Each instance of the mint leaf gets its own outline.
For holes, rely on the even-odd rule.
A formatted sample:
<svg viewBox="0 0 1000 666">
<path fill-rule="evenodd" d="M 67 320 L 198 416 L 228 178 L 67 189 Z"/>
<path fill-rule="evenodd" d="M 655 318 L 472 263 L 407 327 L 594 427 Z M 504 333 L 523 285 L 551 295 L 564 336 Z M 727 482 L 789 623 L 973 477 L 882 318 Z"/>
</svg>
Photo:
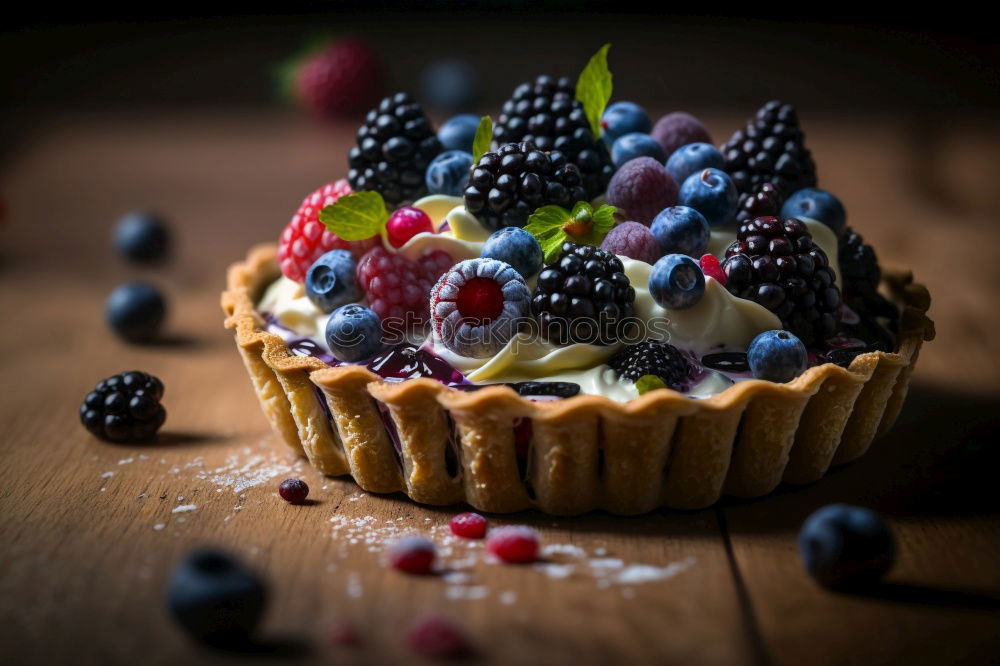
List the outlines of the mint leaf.
<svg viewBox="0 0 1000 666">
<path fill-rule="evenodd" d="M 568 237 L 562 227 L 564 223 L 571 220 L 571 213 L 556 205 L 548 205 L 538 209 L 530 216 L 524 229 L 535 237 L 542 249 L 545 263 L 550 263 L 557 257 L 563 243 Z"/>
<path fill-rule="evenodd" d="M 524 229 L 533 235 L 541 246 L 545 262 L 550 263 L 557 258 L 564 242 L 599 246 L 605 236 L 615 224 L 614 214 L 617 209 L 613 206 L 603 205 L 595 211 L 588 202 L 577 202 L 571 212 L 553 204 L 539 208 L 530 216 Z"/>
<path fill-rule="evenodd" d="M 491 117 L 487 115 L 482 117 L 474 137 L 472 150 L 474 163 L 478 163 L 480 158 L 489 150 L 492 139 L 493 131 L 493 125 Z"/>
<path fill-rule="evenodd" d="M 644 375 L 634 382 L 640 396 L 652 390 L 663 388 L 667 388 L 666 384 L 658 376 L 652 375 Z"/>
<path fill-rule="evenodd" d="M 343 196 L 333 204 L 322 209 L 318 218 L 327 228 L 343 240 L 350 241 L 358 241 L 367 239 L 380 234 L 385 227 L 389 214 L 381 195 L 374 191 L 363 191 Z"/>
<path fill-rule="evenodd" d="M 599 138 L 602 132 L 601 119 L 612 93 L 612 76 L 607 64 L 607 53 L 610 47 L 610 43 L 603 46 L 590 60 L 581 73 L 578 79 L 576 89 L 576 99 L 582 104 L 595 138 Z"/>
</svg>

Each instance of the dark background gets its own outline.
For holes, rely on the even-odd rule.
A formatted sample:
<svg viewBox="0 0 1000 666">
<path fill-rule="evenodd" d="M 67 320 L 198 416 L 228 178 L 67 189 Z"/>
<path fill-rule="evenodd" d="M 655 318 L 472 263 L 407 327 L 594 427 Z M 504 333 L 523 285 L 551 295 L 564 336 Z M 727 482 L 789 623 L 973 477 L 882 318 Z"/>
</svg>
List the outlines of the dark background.
<svg viewBox="0 0 1000 666">
<path fill-rule="evenodd" d="M 21 8 L 20 16 L 8 16 L 0 38 L 0 100 L 8 136 L 41 109 L 130 107 L 263 105 L 275 103 L 269 70 L 316 34 L 356 34 L 371 40 L 388 65 L 391 88 L 412 88 L 422 67 L 439 56 L 461 56 L 476 65 L 484 82 L 483 111 L 494 110 L 528 72 L 574 75 L 600 44 L 610 41 L 617 100 L 636 98 L 652 108 L 740 108 L 750 112 L 770 97 L 782 97 L 802 110 L 890 112 L 919 117 L 957 111 L 993 114 L 1000 104 L 996 65 L 1000 49 L 988 25 L 971 14 L 938 8 L 905 12 L 871 7 L 853 17 L 841 7 L 835 16 L 815 5 L 780 11 L 781 6 L 744 6 L 726 16 L 648 14 L 647 3 L 551 2 L 370 2 L 242 4 L 180 2 L 107 9 Z M 279 5 L 283 15 L 269 15 Z"/>
</svg>

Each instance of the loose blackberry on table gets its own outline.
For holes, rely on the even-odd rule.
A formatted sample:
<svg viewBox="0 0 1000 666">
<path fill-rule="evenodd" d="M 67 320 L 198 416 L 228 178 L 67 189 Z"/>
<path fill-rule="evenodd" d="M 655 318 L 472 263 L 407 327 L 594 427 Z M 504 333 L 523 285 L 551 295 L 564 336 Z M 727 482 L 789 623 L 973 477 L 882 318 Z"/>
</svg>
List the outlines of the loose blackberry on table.
<svg viewBox="0 0 1000 666">
<path fill-rule="evenodd" d="M 631 286 L 620 259 L 607 251 L 587 245 L 564 243 L 558 260 L 540 272 L 532 298 L 532 312 L 539 325 L 542 338 L 561 344 L 579 343 L 610 344 L 630 334 L 634 311 L 635 289 Z"/>
<path fill-rule="evenodd" d="M 582 183 L 589 201 L 604 192 L 614 171 L 607 146 L 593 134 L 582 104 L 575 99 L 575 83 L 568 77 L 557 78 L 542 74 L 532 83 L 523 83 L 516 88 L 511 98 L 505 102 L 494 130 L 493 140 L 495 148 L 513 142 L 530 141 L 542 151 L 556 150 L 565 154 L 569 162 L 575 164 L 582 174 Z"/>
<path fill-rule="evenodd" d="M 835 283 L 834 273 L 823 250 L 814 242 L 804 223 L 794 218 L 760 217 L 739 227 L 736 240 L 727 249 L 723 268 L 727 280 L 726 287 L 733 295 L 757 302 L 772 312 L 781 320 L 783 328 L 792 332 L 807 345 L 821 342 L 833 336 L 837 327 L 841 297 Z"/>
<path fill-rule="evenodd" d="M 804 135 L 800 127 L 795 109 L 790 105 L 773 99 L 759 109 L 754 119 L 748 122 L 745 128 L 738 130 L 722 148 L 726 163 L 726 169 L 740 194 L 749 194 L 765 182 L 769 182 L 785 197 L 802 188 L 816 186 L 816 168 L 810 152 L 804 145 Z"/>
<path fill-rule="evenodd" d="M 388 204 L 393 205 L 417 199 L 426 192 L 425 173 L 429 164 L 443 149 L 420 105 L 414 102 L 409 94 L 401 92 L 383 99 L 377 108 L 370 111 L 357 133 L 357 144 L 350 149 L 348 179 L 354 191 L 373 190 L 379 192 Z"/>
<path fill-rule="evenodd" d="M 557 150 L 546 153 L 529 141 L 502 145 L 496 152 L 486 152 L 472 168 L 464 196 L 466 209 L 490 229 L 495 230 L 504 227 L 524 227 L 529 217 L 536 209 L 545 205 L 556 205 L 569 209 L 577 202 L 590 200 L 582 185 L 582 177 L 577 166 L 569 162 L 565 154 Z"/>
<path fill-rule="evenodd" d="M 81 423 L 93 434 L 104 439 L 117 442 L 132 441 L 144 441 L 152 438 L 165 421 L 166 413 L 160 402 L 164 389 L 162 382 L 154 376 L 138 371 L 129 371 L 101 380 L 86 397 L 80 408 Z"/>
<path fill-rule="evenodd" d="M 692 367 L 687 357 L 677 348 L 665 342 L 647 340 L 641 343 L 628 346 L 619 351 L 608 361 L 608 365 L 616 371 L 619 376 L 634 382 L 643 376 L 650 375 L 658 377 L 670 388 L 676 390 L 685 390 L 691 379 Z"/>
</svg>

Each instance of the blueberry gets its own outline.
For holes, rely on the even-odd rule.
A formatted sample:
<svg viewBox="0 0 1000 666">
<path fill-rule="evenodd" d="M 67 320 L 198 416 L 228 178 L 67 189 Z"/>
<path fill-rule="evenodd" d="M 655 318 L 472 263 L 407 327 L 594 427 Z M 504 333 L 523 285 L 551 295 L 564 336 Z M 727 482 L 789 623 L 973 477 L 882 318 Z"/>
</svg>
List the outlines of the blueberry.
<svg viewBox="0 0 1000 666">
<path fill-rule="evenodd" d="M 738 193 L 728 174 L 718 169 L 708 168 L 689 176 L 681 185 L 678 196 L 678 203 L 698 210 L 712 226 L 724 224 L 732 219 L 736 211 L 738 200 Z"/>
<path fill-rule="evenodd" d="M 356 362 L 371 357 L 381 349 L 382 341 L 381 319 L 371 309 L 357 304 L 349 304 L 341 307 L 333 312 L 327 322 L 325 333 L 327 343 L 333 355 L 341 361 Z"/>
<path fill-rule="evenodd" d="M 455 111 L 468 109 L 478 101 L 480 94 L 480 80 L 475 67 L 467 60 L 455 58 L 446 58 L 430 63 L 421 74 L 420 83 L 423 100 L 429 105 L 442 109 Z"/>
<path fill-rule="evenodd" d="M 891 567 L 895 550 L 893 537 L 887 525 L 879 515 L 866 508 L 842 504 L 833 504 L 822 508 L 810 515 L 803 524 L 798 539 L 800 553 L 807 572 L 824 586 L 844 588 L 874 583 Z"/>
<path fill-rule="evenodd" d="M 166 309 L 164 301 L 158 290 L 150 285 L 142 283 L 126 283 L 116 288 L 107 299 L 105 311 L 107 322 L 118 335 L 129 342 L 138 343 L 148 342 L 155 338 L 165 317 Z"/>
<path fill-rule="evenodd" d="M 679 148 L 666 160 L 666 167 L 677 183 L 682 183 L 693 174 L 708 168 L 723 169 L 725 162 L 721 152 L 709 143 L 690 143 Z"/>
<path fill-rule="evenodd" d="M 355 281 L 356 263 L 350 251 L 338 249 L 325 253 L 311 265 L 307 273 L 305 281 L 305 289 L 307 297 L 322 312 L 329 313 L 339 306 L 359 300 L 364 294 Z"/>
<path fill-rule="evenodd" d="M 602 138 L 610 148 L 618 138 L 626 134 L 634 132 L 649 133 L 652 128 L 651 120 L 643 108 L 633 102 L 624 101 L 611 104 L 605 111 L 602 117 L 602 125 L 603 131 Z"/>
<path fill-rule="evenodd" d="M 425 177 L 426 184 L 430 194 L 440 194 L 454 196 L 462 196 L 463 191 L 469 180 L 469 173 L 473 163 L 473 158 L 472 154 L 463 150 L 448 150 L 435 157 L 428 166 Z"/>
<path fill-rule="evenodd" d="M 168 606 L 175 620 L 194 638 L 204 643 L 218 646 L 241 645 L 250 642 L 263 614 L 267 595 L 264 583 L 255 575 L 225 553 L 212 550 L 202 550 L 191 554 L 174 570 L 168 582 L 167 593 Z"/>
<path fill-rule="evenodd" d="M 783 205 L 780 212 L 781 217 L 809 218 L 821 222 L 829 227 L 838 235 L 842 234 L 846 224 L 846 212 L 844 207 L 837 197 L 824 190 L 812 188 L 803 188 L 790 195 Z"/>
<path fill-rule="evenodd" d="M 788 382 L 803 373 L 808 365 L 808 356 L 806 348 L 800 339 L 790 332 L 783 330 L 773 330 L 760 333 L 752 340 L 747 353 L 750 370 L 756 378 L 781 383 Z"/>
<path fill-rule="evenodd" d="M 650 275 L 648 287 L 652 297 L 662 307 L 670 309 L 681 309 L 691 307 L 699 302 L 705 290 L 705 277 L 698 263 L 689 256 L 682 254 L 668 254 L 657 261 Z"/>
<path fill-rule="evenodd" d="M 661 211 L 654 219 L 650 227 L 650 231 L 657 240 L 663 254 L 677 253 L 697 258 L 702 256 L 707 251 L 710 235 L 709 226 L 703 215 L 696 210 L 686 206 L 672 206 Z"/>
<path fill-rule="evenodd" d="M 525 279 L 529 278 L 539 271 L 543 262 L 543 255 L 540 245 L 533 235 L 521 228 L 513 227 L 505 227 L 493 233 L 484 244 L 481 253 L 481 257 L 496 259 L 507 263 Z"/>
<path fill-rule="evenodd" d="M 440 142 L 446 150 L 458 150 L 472 153 L 473 141 L 481 119 L 473 114 L 459 114 L 445 121 L 440 128 L 437 135 Z"/>
<path fill-rule="evenodd" d="M 616 168 L 620 168 L 626 162 L 637 157 L 644 156 L 651 157 L 662 164 L 666 158 L 662 146 L 654 139 L 650 135 L 638 132 L 633 132 L 624 135 L 615 140 L 612 149 L 612 160 Z"/>
<path fill-rule="evenodd" d="M 169 248 L 169 236 L 166 226 L 160 217 L 147 213 L 139 212 L 132 212 L 121 218 L 116 227 L 114 235 L 114 243 L 119 253 L 128 260 L 140 264 L 152 264 L 162 261 L 167 255 Z"/>
</svg>

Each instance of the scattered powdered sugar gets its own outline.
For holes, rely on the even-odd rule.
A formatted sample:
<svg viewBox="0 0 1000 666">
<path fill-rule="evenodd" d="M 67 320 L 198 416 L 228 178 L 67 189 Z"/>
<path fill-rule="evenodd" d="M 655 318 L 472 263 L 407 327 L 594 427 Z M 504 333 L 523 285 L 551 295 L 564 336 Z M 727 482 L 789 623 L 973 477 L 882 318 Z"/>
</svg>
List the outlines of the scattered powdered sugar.
<svg viewBox="0 0 1000 666">
<path fill-rule="evenodd" d="M 153 530 L 157 531 L 161 531 L 166 527 L 166 523 L 158 523 L 153 525 Z"/>
<path fill-rule="evenodd" d="M 180 513 L 190 512 L 196 510 L 198 507 L 194 504 L 189 504 L 185 505 L 180 505 L 174 508 L 171 513 L 175 514 Z"/>
<path fill-rule="evenodd" d="M 551 557 L 559 555 L 563 555 L 578 558 L 586 557 L 586 552 L 578 546 L 571 544 L 551 544 L 543 547 L 542 552 L 543 557 Z"/>
<path fill-rule="evenodd" d="M 115 472 L 111 471 L 107 471 L 109 472 L 104 472 L 101 476 L 102 479 L 108 479 L 114 476 Z"/>
<path fill-rule="evenodd" d="M 499 599 L 502 604 L 506 605 L 510 605 L 514 604 L 517 600 L 517 593 L 512 590 L 505 590 L 500 594 Z"/>
</svg>

